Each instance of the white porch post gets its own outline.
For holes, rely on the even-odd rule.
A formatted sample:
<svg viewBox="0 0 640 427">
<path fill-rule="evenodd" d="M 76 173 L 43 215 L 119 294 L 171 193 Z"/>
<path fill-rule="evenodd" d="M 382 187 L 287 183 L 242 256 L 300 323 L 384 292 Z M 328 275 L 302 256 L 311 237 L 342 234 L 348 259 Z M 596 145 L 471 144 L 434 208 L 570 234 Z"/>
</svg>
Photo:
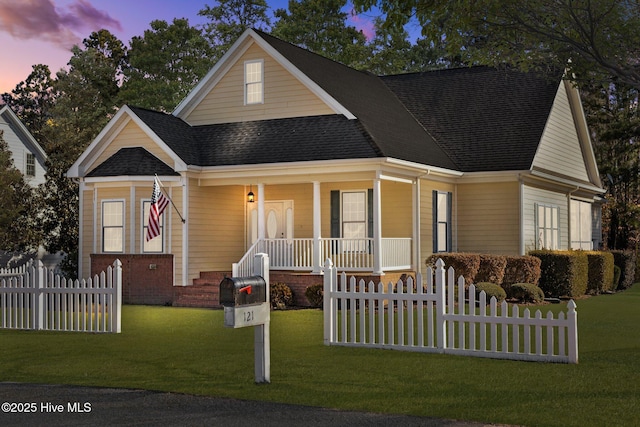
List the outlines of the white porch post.
<svg viewBox="0 0 640 427">
<path fill-rule="evenodd" d="M 321 202 L 320 183 L 314 180 L 313 185 L 313 269 L 312 274 L 322 274 L 322 267 L 323 263 L 321 249 Z"/>
<path fill-rule="evenodd" d="M 382 266 L 382 254 L 381 209 L 381 199 L 380 195 L 381 191 L 381 182 L 380 178 L 375 178 L 373 184 L 373 241 L 374 255 L 373 259 L 374 267 L 373 275 L 383 275 Z"/>
<path fill-rule="evenodd" d="M 257 236 L 258 240 L 263 240 L 266 234 L 265 229 L 265 211 L 264 188 L 264 184 L 260 183 L 258 185 L 258 194 L 257 196 L 258 200 L 257 227 L 258 225 Z"/>
<path fill-rule="evenodd" d="M 420 215 L 421 211 L 420 182 L 420 178 L 417 178 L 412 185 L 413 189 L 412 206 L 413 235 L 412 239 L 413 249 L 412 269 L 417 272 L 420 272 L 422 268 L 421 253 L 421 234 Z"/>
</svg>

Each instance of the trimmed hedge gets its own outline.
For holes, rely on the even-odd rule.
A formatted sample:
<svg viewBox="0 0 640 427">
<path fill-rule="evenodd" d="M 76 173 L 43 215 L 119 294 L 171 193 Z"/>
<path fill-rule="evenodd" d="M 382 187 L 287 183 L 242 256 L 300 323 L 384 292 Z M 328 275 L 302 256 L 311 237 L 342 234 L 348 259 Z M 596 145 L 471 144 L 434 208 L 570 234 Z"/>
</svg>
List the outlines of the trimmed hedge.
<svg viewBox="0 0 640 427">
<path fill-rule="evenodd" d="M 473 283 L 480 266 L 480 257 L 478 254 L 458 253 L 436 253 L 429 257 L 426 262 L 427 266 L 435 268 L 435 264 L 438 259 L 441 258 L 445 264 L 447 270 L 451 267 L 455 269 L 456 279 L 463 275 L 465 282 L 465 287 L 472 283 Z"/>
<path fill-rule="evenodd" d="M 614 290 L 614 257 L 612 253 L 600 251 L 588 251 L 586 253 L 588 261 L 588 284 L 587 289 L 590 293 L 597 294 L 606 291 L 610 291 Z"/>
<path fill-rule="evenodd" d="M 505 300 L 507 295 L 504 289 L 500 286 L 493 283 L 487 282 L 480 282 L 475 285 L 475 291 L 477 299 L 482 291 L 484 291 L 486 295 L 486 300 L 488 304 L 492 297 L 496 297 L 497 303 L 500 303 Z"/>
<path fill-rule="evenodd" d="M 323 284 L 312 285 L 307 287 L 305 291 L 305 296 L 312 307 L 318 308 L 323 306 Z"/>
<path fill-rule="evenodd" d="M 626 289 L 630 287 L 634 282 L 635 278 L 635 261 L 634 256 L 632 251 L 626 251 L 615 250 L 611 251 L 614 257 L 614 264 L 620 268 L 621 274 L 620 279 L 618 283 L 617 289 Z"/>
<path fill-rule="evenodd" d="M 270 298 L 271 304 L 273 309 L 284 309 L 288 306 L 291 306 L 293 302 L 293 293 L 290 287 L 284 283 L 280 283 L 270 284 Z"/>
<path fill-rule="evenodd" d="M 507 261 L 506 256 L 485 254 L 480 254 L 479 256 L 480 260 L 479 269 L 474 279 L 475 282 L 489 282 L 497 285 L 501 285 L 504 278 Z"/>
<path fill-rule="evenodd" d="M 586 293 L 588 280 L 589 267 L 586 253 L 581 251 L 559 251 L 538 250 L 530 252 L 530 255 L 541 259 L 541 274 L 538 286 L 542 289 L 546 296 L 555 297 L 577 297 L 582 296 Z"/>
<path fill-rule="evenodd" d="M 502 283 L 503 289 L 515 283 L 530 283 L 536 285 L 538 284 L 541 276 L 541 259 L 533 256 L 505 256 L 506 262 L 505 272 Z"/>
<path fill-rule="evenodd" d="M 516 283 L 511 285 L 507 289 L 507 295 L 511 298 L 518 300 L 518 302 L 530 303 L 534 303 L 536 304 L 544 302 L 544 293 L 541 288 L 533 284 L 527 283 Z"/>
</svg>

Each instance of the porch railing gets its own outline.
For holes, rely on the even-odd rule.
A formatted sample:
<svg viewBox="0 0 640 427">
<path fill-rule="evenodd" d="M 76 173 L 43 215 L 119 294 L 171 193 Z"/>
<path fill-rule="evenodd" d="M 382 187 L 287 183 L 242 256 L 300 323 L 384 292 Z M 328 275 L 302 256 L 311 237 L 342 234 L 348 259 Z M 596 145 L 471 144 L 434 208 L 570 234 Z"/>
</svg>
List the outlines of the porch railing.
<svg viewBox="0 0 640 427">
<path fill-rule="evenodd" d="M 335 238 L 321 238 L 319 247 L 321 253 L 319 257 L 314 257 L 314 240 L 310 238 L 297 238 L 293 239 L 268 239 L 258 240 L 247 252 L 239 262 L 233 264 L 233 273 L 234 277 L 252 274 L 253 270 L 252 262 L 256 253 L 263 252 L 269 254 L 271 270 L 312 271 L 320 266 L 314 266 L 314 260 L 322 260 L 331 259 L 335 267 L 341 271 L 357 272 L 374 271 L 374 243 L 372 238 L 353 239 Z M 412 238 L 383 238 L 381 250 L 381 264 L 383 271 L 411 269 L 412 264 Z"/>
</svg>

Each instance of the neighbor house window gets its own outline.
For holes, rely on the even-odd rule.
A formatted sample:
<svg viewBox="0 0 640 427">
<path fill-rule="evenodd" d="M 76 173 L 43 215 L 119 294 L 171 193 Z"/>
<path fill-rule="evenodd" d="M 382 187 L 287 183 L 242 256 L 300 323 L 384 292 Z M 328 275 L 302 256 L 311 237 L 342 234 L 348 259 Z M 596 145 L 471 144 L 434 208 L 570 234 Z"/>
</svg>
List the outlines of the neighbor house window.
<svg viewBox="0 0 640 427">
<path fill-rule="evenodd" d="M 571 216 L 571 248 L 574 249 L 591 250 L 593 245 L 592 242 L 592 226 L 591 222 L 592 216 L 592 207 L 591 203 L 584 202 L 576 200 L 571 200 L 570 204 Z"/>
<path fill-rule="evenodd" d="M 536 222 L 537 238 L 536 249 L 544 249 L 557 250 L 559 246 L 559 207 L 550 205 L 536 204 Z"/>
<path fill-rule="evenodd" d="M 124 252 L 124 201 L 102 201 L 102 248 L 103 252 L 110 252 L 119 253 Z"/>
<path fill-rule="evenodd" d="M 245 105 L 263 103 L 264 96 L 263 73 L 263 63 L 262 59 L 257 61 L 251 61 L 245 62 Z"/>
<path fill-rule="evenodd" d="M 452 248 L 452 193 L 450 192 L 433 191 L 433 252 L 450 252 Z"/>
<path fill-rule="evenodd" d="M 33 177 L 35 177 L 36 173 L 35 162 L 35 155 L 32 153 L 27 153 L 26 156 L 26 165 L 25 172 L 26 176 Z"/>
<path fill-rule="evenodd" d="M 148 241 L 146 239 L 148 225 L 149 213 L 151 204 L 151 200 L 142 200 L 142 211 L 143 215 L 142 220 L 142 253 L 159 253 L 163 252 L 164 244 L 164 213 L 160 216 L 159 227 L 159 235 Z"/>
</svg>

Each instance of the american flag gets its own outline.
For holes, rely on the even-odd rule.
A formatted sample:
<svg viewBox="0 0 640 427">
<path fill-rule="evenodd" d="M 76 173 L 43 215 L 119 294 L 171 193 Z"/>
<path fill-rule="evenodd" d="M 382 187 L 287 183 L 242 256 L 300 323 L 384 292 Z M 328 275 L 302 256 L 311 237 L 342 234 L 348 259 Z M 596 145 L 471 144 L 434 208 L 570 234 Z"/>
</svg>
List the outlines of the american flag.
<svg viewBox="0 0 640 427">
<path fill-rule="evenodd" d="M 156 237 L 160 234 L 160 215 L 162 214 L 169 203 L 169 201 L 160 190 L 160 187 L 157 176 L 154 181 L 153 190 L 151 200 L 151 204 L 149 212 L 148 223 L 146 237 L 146 242 Z"/>
</svg>

